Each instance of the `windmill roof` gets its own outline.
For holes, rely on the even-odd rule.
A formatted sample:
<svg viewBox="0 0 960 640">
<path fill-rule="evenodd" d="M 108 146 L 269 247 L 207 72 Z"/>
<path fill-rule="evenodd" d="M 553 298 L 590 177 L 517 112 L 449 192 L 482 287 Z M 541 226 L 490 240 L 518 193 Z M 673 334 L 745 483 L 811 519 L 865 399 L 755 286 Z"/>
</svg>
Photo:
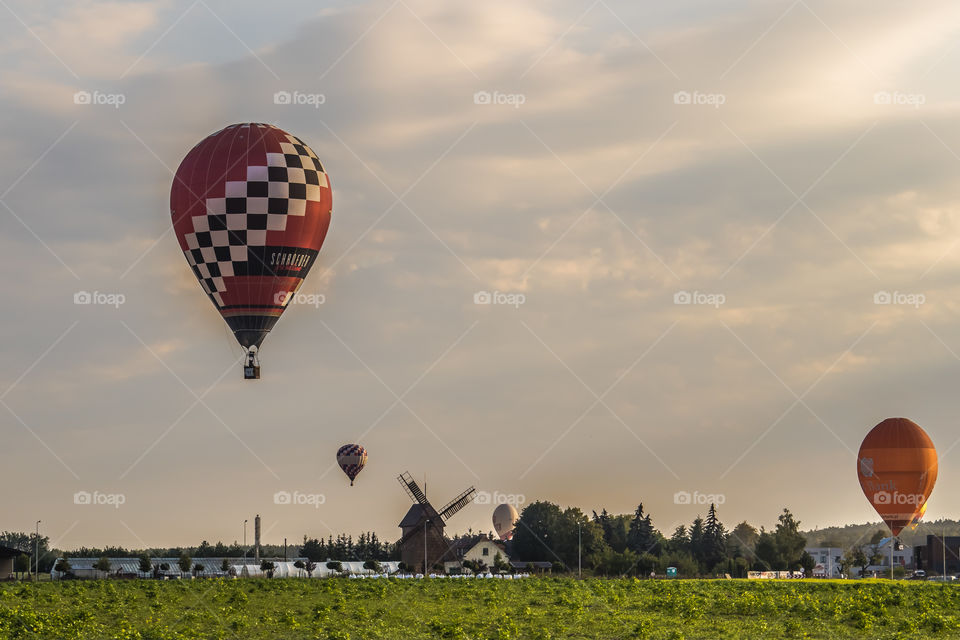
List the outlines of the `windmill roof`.
<svg viewBox="0 0 960 640">
<path fill-rule="evenodd" d="M 434 508 L 430 505 L 413 504 L 410 508 L 398 526 L 402 528 L 412 527 L 416 526 L 422 522 L 425 516 L 430 518 L 435 519 L 435 524 L 440 524 L 442 527 L 442 521 Z"/>
</svg>

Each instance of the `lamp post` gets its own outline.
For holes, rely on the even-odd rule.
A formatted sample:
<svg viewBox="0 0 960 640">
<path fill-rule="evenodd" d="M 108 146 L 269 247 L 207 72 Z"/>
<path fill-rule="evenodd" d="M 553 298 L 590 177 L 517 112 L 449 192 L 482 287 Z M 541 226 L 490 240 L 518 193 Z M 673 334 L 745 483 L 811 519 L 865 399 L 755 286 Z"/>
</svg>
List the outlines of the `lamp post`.
<svg viewBox="0 0 960 640">
<path fill-rule="evenodd" d="M 42 520 L 38 520 L 36 523 L 35 548 L 35 581 L 39 580 L 38 574 L 39 572 L 39 526 Z"/>
<path fill-rule="evenodd" d="M 582 577 L 582 556 L 581 543 L 582 539 L 581 532 L 581 524 L 582 523 L 578 522 L 578 579 Z"/>
</svg>

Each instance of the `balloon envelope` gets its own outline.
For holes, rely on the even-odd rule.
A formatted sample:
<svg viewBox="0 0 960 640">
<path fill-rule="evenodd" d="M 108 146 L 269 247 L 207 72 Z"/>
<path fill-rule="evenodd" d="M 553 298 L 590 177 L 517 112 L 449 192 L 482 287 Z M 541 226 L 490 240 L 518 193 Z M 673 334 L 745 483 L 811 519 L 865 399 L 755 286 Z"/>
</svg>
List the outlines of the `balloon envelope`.
<svg viewBox="0 0 960 640">
<path fill-rule="evenodd" d="M 182 251 L 203 289 L 232 330 L 238 342 L 245 348 L 259 347 L 303 281 L 317 257 L 329 227 L 332 201 L 329 179 L 316 155 L 303 141 L 274 126 L 256 123 L 233 124 L 205 138 L 186 154 L 176 173 L 170 196 L 172 222 Z"/>
<path fill-rule="evenodd" d="M 937 478 L 938 466 L 936 450 L 929 436 L 916 423 L 904 418 L 889 418 L 876 425 L 865 437 L 859 451 L 857 465 L 857 472 L 863 492 L 895 536 L 903 529 L 921 516 Z"/>
<path fill-rule="evenodd" d="M 493 524 L 496 532 L 501 540 L 508 540 L 512 538 L 516 522 L 519 518 L 519 514 L 512 504 L 501 504 L 494 510 L 493 517 Z"/>
<path fill-rule="evenodd" d="M 351 487 L 356 477 L 366 464 L 367 458 L 366 450 L 362 446 L 355 444 L 341 446 L 337 453 L 337 462 L 341 468 L 351 481 Z"/>
</svg>

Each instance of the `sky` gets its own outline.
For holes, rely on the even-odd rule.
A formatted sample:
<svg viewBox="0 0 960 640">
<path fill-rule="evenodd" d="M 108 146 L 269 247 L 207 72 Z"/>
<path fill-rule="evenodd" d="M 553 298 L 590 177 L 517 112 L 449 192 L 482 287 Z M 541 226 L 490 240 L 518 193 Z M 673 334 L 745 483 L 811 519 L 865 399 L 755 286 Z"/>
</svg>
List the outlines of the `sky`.
<svg viewBox="0 0 960 640">
<path fill-rule="evenodd" d="M 907 416 L 925 428 L 938 448 L 941 466 L 926 518 L 957 517 L 960 499 L 949 490 L 960 478 L 955 380 L 960 372 L 960 195 L 959 6 L 954 2 L 819 2 L 677 2 L 662 7 L 610 0 L 469 3 L 426 0 L 355 2 L 164 0 L 134 2 L 1 0 L 0 10 L 0 254 L 4 339 L 0 391 L 0 530 L 41 530 L 59 548 L 112 544 L 138 548 L 242 540 L 244 521 L 262 514 L 265 542 L 372 530 L 391 540 L 410 502 L 395 478 L 408 470 L 439 506 L 472 484 L 491 502 L 547 500 L 588 510 L 631 511 L 641 502 L 665 534 L 718 503 L 721 521 L 771 527 L 785 506 L 808 528 L 877 519 L 856 480 L 856 450 L 869 429 L 886 417 Z M 172 233 L 168 204 L 172 175 L 191 146 L 229 123 L 272 122 L 311 145 L 331 177 L 334 207 L 327 241 L 301 291 L 313 301 L 292 305 L 263 345 L 261 381 L 242 380 L 239 348 L 194 278 Z M 336 448 L 350 441 L 366 446 L 370 461 L 352 488 L 334 464 Z M 448 531 L 490 531 L 493 504 L 472 504 L 451 519 Z"/>
</svg>

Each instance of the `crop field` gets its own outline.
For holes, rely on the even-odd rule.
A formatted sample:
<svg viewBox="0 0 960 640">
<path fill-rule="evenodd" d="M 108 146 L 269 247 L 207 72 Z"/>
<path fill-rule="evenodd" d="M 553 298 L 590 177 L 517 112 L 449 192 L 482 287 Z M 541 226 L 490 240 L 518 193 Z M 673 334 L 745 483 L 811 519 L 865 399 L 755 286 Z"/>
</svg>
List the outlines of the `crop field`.
<svg viewBox="0 0 960 640">
<path fill-rule="evenodd" d="M 916 582 L 852 581 L 659 581 L 546 579 L 508 580 L 277 579 L 168 581 L 95 581 L 29 584 L 10 583 L 0 586 L 0 638 L 108 638 L 112 639 L 277 638 L 365 639 L 370 638 L 492 638 L 496 639 L 531 638 L 899 638 L 960 637 L 960 587 Z"/>
</svg>

